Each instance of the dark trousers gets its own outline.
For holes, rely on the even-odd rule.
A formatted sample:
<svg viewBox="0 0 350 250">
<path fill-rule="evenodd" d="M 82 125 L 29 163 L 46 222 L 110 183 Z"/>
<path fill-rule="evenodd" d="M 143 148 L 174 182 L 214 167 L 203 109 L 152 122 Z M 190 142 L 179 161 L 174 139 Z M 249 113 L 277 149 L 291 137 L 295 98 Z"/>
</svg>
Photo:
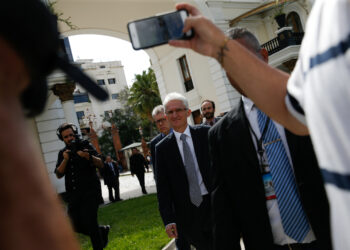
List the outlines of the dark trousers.
<svg viewBox="0 0 350 250">
<path fill-rule="evenodd" d="M 109 200 L 112 201 L 116 200 L 116 201 L 120 200 L 120 196 L 119 183 L 119 179 L 117 176 L 114 181 L 115 182 L 111 184 L 113 185 L 107 185 L 109 193 Z M 113 194 L 113 188 L 114 190 L 114 197 Z"/>
<path fill-rule="evenodd" d="M 104 243 L 102 237 L 102 227 L 98 226 L 97 213 L 98 209 L 99 197 L 95 192 L 90 193 L 86 193 L 74 194 L 74 196 L 68 204 L 68 214 L 70 217 L 74 228 L 76 232 L 84 234 L 89 236 L 91 241 L 92 246 L 94 250 L 102 250 Z"/>
<path fill-rule="evenodd" d="M 210 197 L 210 195 L 205 195 L 201 204 L 199 207 L 197 207 L 191 204 L 189 214 L 192 221 L 185 226 L 184 226 L 182 231 L 181 226 L 178 230 L 180 235 L 183 235 L 185 240 L 196 248 L 196 250 L 212 250 L 213 248 L 212 224 L 211 220 Z"/>
<path fill-rule="evenodd" d="M 146 193 L 145 185 L 144 176 L 144 172 L 140 173 L 136 173 L 136 175 L 140 184 L 141 188 L 143 193 Z"/>
</svg>

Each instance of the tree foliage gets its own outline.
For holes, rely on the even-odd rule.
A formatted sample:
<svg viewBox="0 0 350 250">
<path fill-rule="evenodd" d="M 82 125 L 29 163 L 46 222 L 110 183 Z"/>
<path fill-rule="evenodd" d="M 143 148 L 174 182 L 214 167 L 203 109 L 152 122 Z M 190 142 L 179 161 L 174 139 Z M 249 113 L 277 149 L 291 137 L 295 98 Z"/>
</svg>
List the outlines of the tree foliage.
<svg viewBox="0 0 350 250">
<path fill-rule="evenodd" d="M 139 131 L 139 127 L 141 124 L 141 120 L 134 112 L 131 107 L 127 105 L 127 101 L 129 97 L 129 92 L 128 88 L 126 88 L 120 92 L 119 96 L 123 109 L 118 110 L 114 110 L 111 117 L 104 116 L 104 121 L 108 121 L 110 124 L 114 124 L 118 128 L 119 132 L 120 139 L 123 147 L 128 145 L 134 142 L 140 142 L 141 138 Z M 104 130 L 101 137 L 99 139 L 101 146 L 101 150 L 104 154 L 104 149 L 110 153 L 111 146 L 113 147 L 111 132 L 110 130 Z"/>
<path fill-rule="evenodd" d="M 58 10 L 56 8 L 57 1 L 48 1 L 48 7 L 52 14 L 56 15 L 58 23 L 59 22 L 61 22 L 65 24 L 71 29 L 73 30 L 79 28 L 71 22 L 71 17 L 65 18 L 63 16 L 64 14 Z"/>
<path fill-rule="evenodd" d="M 131 106 L 127 105 L 130 96 L 128 88 L 126 88 L 119 93 L 119 98 L 122 104 L 123 109 L 118 110 L 114 110 L 111 117 L 104 117 L 104 121 L 108 121 L 110 124 L 114 124 L 118 129 L 121 142 L 124 147 L 131 144 L 135 142 L 141 142 L 141 137 L 139 127 L 141 127 L 143 131 L 143 136 L 147 142 L 155 136 L 150 132 L 155 131 L 153 122 L 141 117 L 135 113 Z M 103 154 L 111 154 L 112 157 L 115 157 L 115 151 L 113 147 L 113 142 L 110 129 L 103 131 L 99 139 L 99 143 Z"/>
<path fill-rule="evenodd" d="M 135 75 L 135 81 L 133 85 L 130 89 L 126 88 L 119 93 L 119 99 L 122 105 L 122 109 L 113 111 L 112 117 L 104 117 L 104 120 L 118 127 L 120 139 L 123 146 L 124 147 L 132 143 L 141 141 L 141 137 L 139 127 L 142 127 L 143 135 L 146 141 L 150 141 L 155 135 L 156 130 L 151 114 L 154 107 L 161 104 L 161 100 L 154 72 L 149 67 L 148 72 L 143 71 L 141 75 Z M 103 154 L 110 154 L 115 157 L 111 133 L 110 130 L 104 130 L 101 137 L 99 139 L 101 150 Z"/>
<path fill-rule="evenodd" d="M 128 103 L 132 108 L 136 114 L 145 119 L 147 119 L 152 122 L 152 118 L 151 114 L 154 107 L 161 104 L 161 100 L 155 75 L 153 70 L 149 67 L 148 72 L 144 71 L 140 74 L 135 75 L 135 81 L 132 86 L 130 90 L 130 95 L 128 99 Z"/>
</svg>

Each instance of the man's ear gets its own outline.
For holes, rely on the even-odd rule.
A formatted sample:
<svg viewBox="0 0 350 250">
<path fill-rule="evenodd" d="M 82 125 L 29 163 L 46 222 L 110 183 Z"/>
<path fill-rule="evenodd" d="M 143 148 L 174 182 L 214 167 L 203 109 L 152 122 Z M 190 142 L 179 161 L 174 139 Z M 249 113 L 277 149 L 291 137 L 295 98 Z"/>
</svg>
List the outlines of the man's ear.
<svg viewBox="0 0 350 250">
<path fill-rule="evenodd" d="M 259 53 L 261 54 L 262 58 L 264 61 L 264 62 L 268 63 L 268 55 L 269 57 L 268 52 L 265 48 L 262 48 Z"/>
<path fill-rule="evenodd" d="M 187 116 L 188 118 L 191 114 L 191 109 L 188 109 L 187 112 Z"/>
</svg>

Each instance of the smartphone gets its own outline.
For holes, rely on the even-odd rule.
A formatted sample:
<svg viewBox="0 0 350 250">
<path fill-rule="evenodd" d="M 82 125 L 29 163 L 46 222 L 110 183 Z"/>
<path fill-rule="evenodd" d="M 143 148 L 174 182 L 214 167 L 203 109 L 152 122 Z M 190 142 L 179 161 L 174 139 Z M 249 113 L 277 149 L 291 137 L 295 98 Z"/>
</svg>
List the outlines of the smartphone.
<svg viewBox="0 0 350 250">
<path fill-rule="evenodd" d="M 178 10 L 178 11 L 134 21 L 127 24 L 130 40 L 134 49 L 136 50 L 149 48 L 166 43 L 170 40 L 177 39 L 189 39 L 194 36 L 193 29 L 185 33 L 182 32 L 184 26 L 184 22 L 188 15 L 187 10 Z"/>
</svg>

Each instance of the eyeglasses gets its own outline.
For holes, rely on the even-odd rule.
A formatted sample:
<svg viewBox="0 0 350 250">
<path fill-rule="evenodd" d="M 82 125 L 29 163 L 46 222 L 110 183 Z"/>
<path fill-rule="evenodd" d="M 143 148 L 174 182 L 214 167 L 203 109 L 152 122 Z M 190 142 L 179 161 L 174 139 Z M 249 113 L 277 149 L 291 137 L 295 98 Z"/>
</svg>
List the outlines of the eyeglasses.
<svg viewBox="0 0 350 250">
<path fill-rule="evenodd" d="M 176 113 L 181 113 L 187 110 L 187 108 L 185 108 L 179 109 L 181 108 L 173 110 L 166 111 L 166 114 L 170 116 L 175 114 Z"/>
<path fill-rule="evenodd" d="M 155 121 L 156 124 L 160 124 L 165 122 L 167 120 L 165 118 L 161 118 L 161 119 Z"/>
</svg>

